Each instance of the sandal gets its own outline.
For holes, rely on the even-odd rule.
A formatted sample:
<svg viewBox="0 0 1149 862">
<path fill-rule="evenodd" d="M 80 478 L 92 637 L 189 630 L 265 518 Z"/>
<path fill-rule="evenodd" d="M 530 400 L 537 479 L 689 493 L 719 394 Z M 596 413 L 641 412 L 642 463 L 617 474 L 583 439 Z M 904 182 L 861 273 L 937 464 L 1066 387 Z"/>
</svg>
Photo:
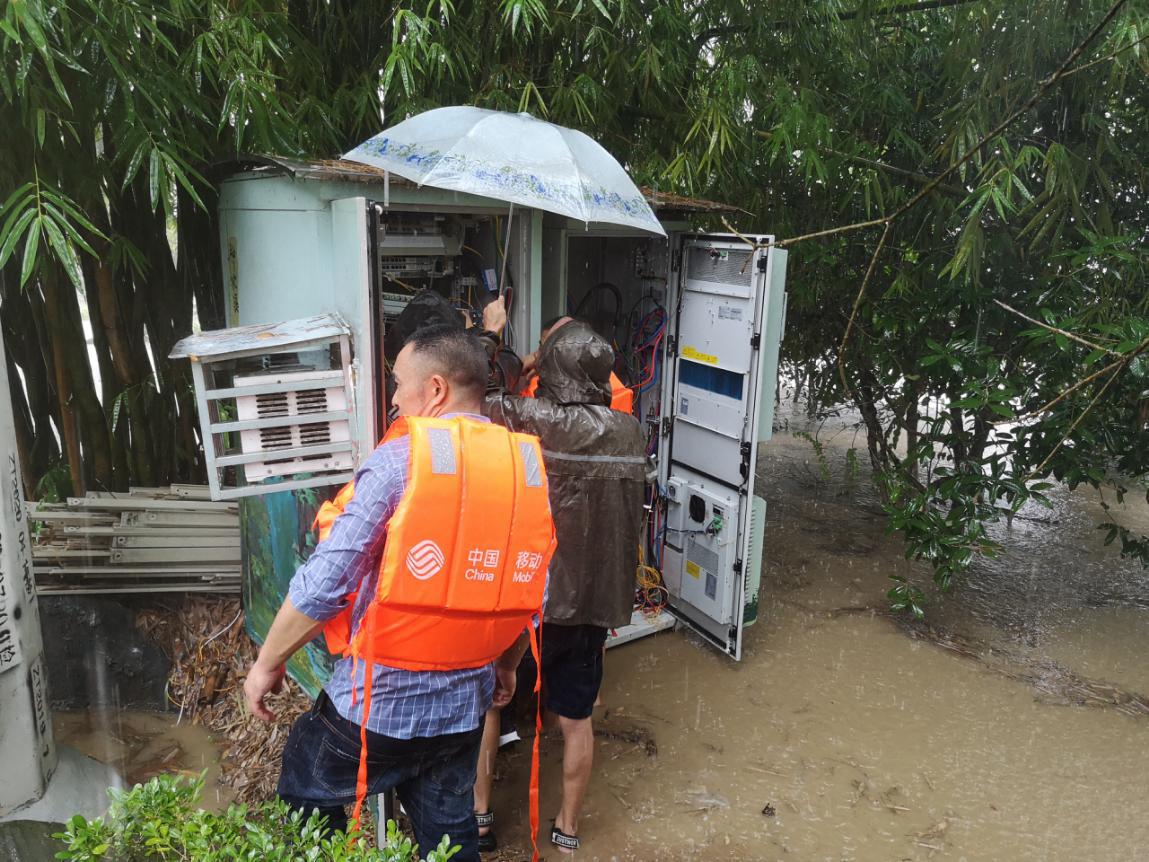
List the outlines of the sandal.
<svg viewBox="0 0 1149 862">
<path fill-rule="evenodd" d="M 580 849 L 580 842 L 577 836 L 567 834 L 561 830 L 556 826 L 552 826 L 550 839 L 553 844 L 562 851 L 569 853 L 573 853 Z"/>
<path fill-rule="evenodd" d="M 489 811 L 485 813 L 475 813 L 476 824 L 480 829 L 484 828 L 488 829 L 487 833 L 478 835 L 478 849 L 480 853 L 489 853 L 494 852 L 497 848 L 497 840 L 492 828 L 495 821 L 495 816 L 493 812 Z"/>
</svg>

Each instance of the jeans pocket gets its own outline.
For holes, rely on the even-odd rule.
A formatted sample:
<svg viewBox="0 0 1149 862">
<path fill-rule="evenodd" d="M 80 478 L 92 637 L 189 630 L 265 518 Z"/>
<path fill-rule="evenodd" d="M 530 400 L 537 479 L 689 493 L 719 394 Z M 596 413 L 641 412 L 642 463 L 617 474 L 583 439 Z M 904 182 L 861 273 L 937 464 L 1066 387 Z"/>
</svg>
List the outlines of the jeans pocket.
<svg viewBox="0 0 1149 862">
<path fill-rule="evenodd" d="M 354 753 L 343 749 L 329 739 L 323 739 L 317 749 L 313 764 L 313 774 L 318 784 L 334 797 L 355 797 L 360 756 L 357 746 Z"/>
<path fill-rule="evenodd" d="M 359 726 L 344 718 L 335 710 L 334 704 L 328 701 L 328 705 L 316 713 L 316 717 L 321 721 L 327 732 L 344 744 L 357 750 L 361 743 L 360 730 Z"/>
</svg>

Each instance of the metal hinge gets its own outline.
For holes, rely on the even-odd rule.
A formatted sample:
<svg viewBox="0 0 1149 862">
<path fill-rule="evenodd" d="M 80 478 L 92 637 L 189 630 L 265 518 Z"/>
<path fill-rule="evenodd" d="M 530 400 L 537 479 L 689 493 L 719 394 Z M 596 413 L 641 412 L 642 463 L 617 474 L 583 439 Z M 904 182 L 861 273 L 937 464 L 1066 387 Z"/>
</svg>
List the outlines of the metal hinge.
<svg viewBox="0 0 1149 862">
<path fill-rule="evenodd" d="M 758 258 L 757 264 L 757 268 L 759 272 L 765 273 L 768 268 L 769 256 L 765 254 Z"/>
<path fill-rule="evenodd" d="M 676 336 L 670 335 L 666 338 L 667 342 L 668 350 L 672 356 L 676 354 L 677 346 L 677 340 Z"/>
<path fill-rule="evenodd" d="M 662 419 L 661 432 L 664 437 L 669 435 L 671 427 L 671 418 L 665 415 Z"/>
<path fill-rule="evenodd" d="M 751 348 L 755 350 L 759 349 L 761 342 L 761 337 L 760 333 L 756 333 L 752 335 L 750 342 Z"/>
<path fill-rule="evenodd" d="M 744 480 L 747 479 L 749 475 L 750 459 L 752 451 L 751 443 L 747 442 L 743 442 L 740 447 L 741 459 L 740 472 Z"/>
<path fill-rule="evenodd" d="M 743 562 L 741 558 L 739 558 L 734 561 L 733 566 L 733 570 L 736 574 L 741 575 L 743 567 Z"/>
</svg>

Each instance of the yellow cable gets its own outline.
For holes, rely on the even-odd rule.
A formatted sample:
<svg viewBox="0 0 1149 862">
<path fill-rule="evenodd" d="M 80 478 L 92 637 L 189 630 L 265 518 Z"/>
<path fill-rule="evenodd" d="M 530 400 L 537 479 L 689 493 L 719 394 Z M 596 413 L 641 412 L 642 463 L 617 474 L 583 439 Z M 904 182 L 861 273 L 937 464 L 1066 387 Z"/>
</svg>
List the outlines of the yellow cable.
<svg viewBox="0 0 1149 862">
<path fill-rule="evenodd" d="M 661 572 L 655 567 L 645 563 L 645 554 L 641 541 L 638 550 L 638 557 L 639 561 L 636 571 L 636 582 L 643 599 L 642 612 L 647 617 L 656 616 L 667 602 L 669 593 L 663 584 Z"/>
</svg>

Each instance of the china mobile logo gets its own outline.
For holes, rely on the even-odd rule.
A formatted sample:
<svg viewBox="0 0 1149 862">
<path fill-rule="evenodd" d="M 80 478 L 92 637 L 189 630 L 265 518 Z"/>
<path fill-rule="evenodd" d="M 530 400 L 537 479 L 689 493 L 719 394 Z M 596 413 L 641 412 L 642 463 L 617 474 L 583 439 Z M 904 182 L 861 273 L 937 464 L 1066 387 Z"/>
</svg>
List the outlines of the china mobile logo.
<svg viewBox="0 0 1149 862">
<path fill-rule="evenodd" d="M 442 551 L 436 543 L 430 540 L 424 540 L 411 548 L 406 557 L 406 565 L 411 574 L 417 579 L 423 581 L 429 579 L 442 570 L 445 564 L 445 558 Z"/>
</svg>

